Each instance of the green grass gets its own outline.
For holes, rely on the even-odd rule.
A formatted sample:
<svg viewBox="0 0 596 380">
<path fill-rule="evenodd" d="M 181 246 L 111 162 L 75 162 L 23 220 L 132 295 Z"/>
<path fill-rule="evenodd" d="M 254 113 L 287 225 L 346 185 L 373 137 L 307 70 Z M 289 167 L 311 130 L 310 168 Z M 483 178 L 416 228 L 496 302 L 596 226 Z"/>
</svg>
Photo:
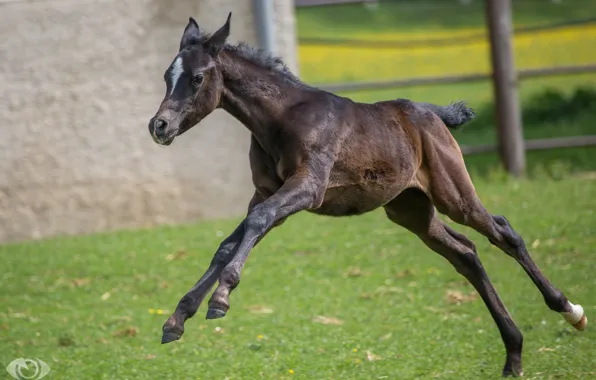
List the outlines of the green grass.
<svg viewBox="0 0 596 380">
<path fill-rule="evenodd" d="M 526 152 L 526 176 L 529 178 L 544 177 L 544 176 L 555 179 L 561 179 L 571 172 L 576 173 L 591 171 L 596 170 L 596 147 L 580 147 L 576 148 L 565 148 Z M 498 161 L 498 155 L 495 153 L 487 153 L 466 157 L 466 163 L 467 167 L 472 177 L 476 179 L 502 178 L 503 174 L 501 165 Z"/>
<path fill-rule="evenodd" d="M 359 217 L 334 219 L 302 213 L 290 218 L 283 226 L 271 232 L 252 253 L 243 272 L 242 282 L 231 297 L 232 308 L 224 320 L 204 321 L 205 305 L 187 324 L 183 340 L 160 346 L 161 326 L 167 317 L 149 309 L 172 311 L 179 298 L 205 270 L 219 241 L 234 228 L 238 220 L 206 222 L 193 225 L 55 239 L 0 247 L 0 259 L 3 264 L 0 279 L 0 357 L 3 365 L 18 357 L 39 357 L 52 367 L 48 379 L 474 379 L 498 379 L 505 355 L 498 332 L 481 300 L 476 299 L 457 305 L 446 300 L 447 291 L 458 291 L 466 295 L 474 292 L 446 261 L 424 247 L 415 237 L 387 221 L 381 210 Z M 532 248 L 533 256 L 549 278 L 590 316 L 596 311 L 596 295 L 594 291 L 596 186 L 593 178 L 569 178 L 555 182 L 545 177 L 535 181 L 477 181 L 477 191 L 490 211 L 506 215 Z M 476 242 L 488 273 L 525 336 L 525 371 L 527 379 L 586 379 L 596 377 L 596 353 L 593 328 L 578 334 L 544 305 L 542 297 L 520 267 L 473 231 L 457 226 Z M 344 324 L 323 324 L 312 321 L 318 316 L 338 319 Z M 368 361 L 367 350 L 380 360 Z"/>
</svg>

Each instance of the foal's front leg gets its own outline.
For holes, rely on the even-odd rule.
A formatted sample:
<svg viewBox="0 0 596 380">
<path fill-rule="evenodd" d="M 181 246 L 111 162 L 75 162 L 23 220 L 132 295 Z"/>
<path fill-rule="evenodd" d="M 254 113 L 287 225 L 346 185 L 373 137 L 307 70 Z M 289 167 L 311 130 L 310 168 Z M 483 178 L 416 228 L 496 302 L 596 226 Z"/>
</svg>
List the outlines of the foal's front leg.
<svg viewBox="0 0 596 380">
<path fill-rule="evenodd" d="M 191 289 L 179 302 L 174 313 L 166 322 L 163 327 L 162 343 L 167 343 L 179 339 L 184 331 L 184 324 L 185 320 L 192 317 L 196 312 L 207 294 L 211 289 L 225 267 L 233 258 L 244 235 L 245 227 L 244 220 L 220 245 L 214 256 L 208 269 L 198 281 Z M 258 204 L 266 199 L 256 191 L 248 205 L 248 214 Z"/>
<path fill-rule="evenodd" d="M 240 280 L 240 273 L 251 249 L 277 222 L 301 210 L 319 207 L 322 202 L 328 179 L 327 169 L 321 172 L 313 172 L 310 168 L 304 167 L 286 181 L 284 185 L 272 196 L 252 210 L 245 220 L 245 232 L 236 254 L 229 264 L 225 267 L 219 279 L 219 285 L 209 300 L 209 309 L 206 316 L 207 319 L 221 318 L 226 314 L 229 308 L 229 296 L 231 292 L 238 284 Z"/>
</svg>

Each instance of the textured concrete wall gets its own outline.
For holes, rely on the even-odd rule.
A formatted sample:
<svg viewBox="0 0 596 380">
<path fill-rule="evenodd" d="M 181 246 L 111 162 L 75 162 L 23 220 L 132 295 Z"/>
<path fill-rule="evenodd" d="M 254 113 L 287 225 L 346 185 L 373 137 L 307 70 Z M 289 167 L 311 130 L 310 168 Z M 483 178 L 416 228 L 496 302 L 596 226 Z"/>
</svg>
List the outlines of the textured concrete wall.
<svg viewBox="0 0 596 380">
<path fill-rule="evenodd" d="M 0 2 L 0 182 L 0 241 L 14 241 L 63 234 L 74 234 L 243 214 L 253 190 L 247 160 L 249 136 L 244 127 L 223 111 L 218 110 L 168 148 L 153 144 L 146 125 L 156 111 L 165 91 L 162 75 L 176 53 L 180 37 L 189 16 L 195 16 L 201 27 L 213 30 L 222 25 L 229 11 L 233 12 L 231 42 L 241 39 L 250 43 L 256 43 L 252 0 L 51 0 L 31 2 Z M 292 0 L 275 0 L 278 49 L 292 67 L 296 67 Z"/>
</svg>

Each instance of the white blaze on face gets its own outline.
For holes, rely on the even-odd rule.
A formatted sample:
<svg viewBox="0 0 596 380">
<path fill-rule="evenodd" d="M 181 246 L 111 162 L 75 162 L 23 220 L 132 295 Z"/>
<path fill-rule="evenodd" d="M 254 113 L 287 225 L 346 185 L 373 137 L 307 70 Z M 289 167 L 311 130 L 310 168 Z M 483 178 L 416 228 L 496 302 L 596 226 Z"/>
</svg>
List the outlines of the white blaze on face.
<svg viewBox="0 0 596 380">
<path fill-rule="evenodd" d="M 172 65 L 171 76 L 171 88 L 170 95 L 173 94 L 176 85 L 180 77 L 183 72 L 182 58 L 178 56 Z"/>
</svg>

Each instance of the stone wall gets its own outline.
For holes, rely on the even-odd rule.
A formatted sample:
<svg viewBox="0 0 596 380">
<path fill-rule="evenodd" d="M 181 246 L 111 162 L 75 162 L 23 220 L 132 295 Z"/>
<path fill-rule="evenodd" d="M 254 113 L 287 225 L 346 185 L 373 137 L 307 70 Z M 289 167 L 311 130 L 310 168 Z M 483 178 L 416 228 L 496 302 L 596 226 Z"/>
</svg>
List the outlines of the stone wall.
<svg viewBox="0 0 596 380">
<path fill-rule="evenodd" d="M 257 42 L 252 0 L 54 0 L 38 1 L 0 0 L 0 181 L 0 242 L 34 239 L 60 234 L 75 234 L 244 214 L 253 189 L 248 164 L 249 134 L 242 125 L 219 109 L 168 148 L 155 145 L 148 132 L 147 123 L 156 111 L 165 91 L 163 73 L 177 52 L 180 37 L 189 16 L 195 17 L 202 28 L 212 31 L 222 25 L 229 11 L 233 11 L 231 41 Z M 292 0 L 275 0 L 277 49 L 291 67 L 296 68 L 294 24 Z"/>
</svg>

